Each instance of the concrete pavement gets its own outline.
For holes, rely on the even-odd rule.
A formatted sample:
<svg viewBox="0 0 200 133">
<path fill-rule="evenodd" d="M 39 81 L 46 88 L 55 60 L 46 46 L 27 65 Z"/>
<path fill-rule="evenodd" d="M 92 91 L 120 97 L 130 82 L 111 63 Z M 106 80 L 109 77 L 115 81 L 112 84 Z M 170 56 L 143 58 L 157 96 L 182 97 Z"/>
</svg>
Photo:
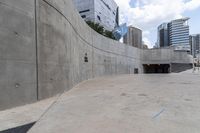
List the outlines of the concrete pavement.
<svg viewBox="0 0 200 133">
<path fill-rule="evenodd" d="M 8 110 L 0 111 L 0 132 L 5 130 L 17 127 L 31 123 L 38 121 L 41 117 L 50 107 L 56 100 L 59 97 L 57 96 L 56 96 L 49 99 L 44 100 L 36 103 L 30 104 L 24 106 L 13 108 Z"/>
<path fill-rule="evenodd" d="M 64 133 L 199 133 L 200 131 L 200 80 L 200 75 L 187 72 L 180 74 L 156 75 L 128 75 L 113 77 L 107 77 L 91 80 L 80 84 L 68 92 L 67 92 L 61 96 L 50 110 L 37 122 L 29 132 L 32 133 L 57 133 L 55 132 Z"/>
</svg>

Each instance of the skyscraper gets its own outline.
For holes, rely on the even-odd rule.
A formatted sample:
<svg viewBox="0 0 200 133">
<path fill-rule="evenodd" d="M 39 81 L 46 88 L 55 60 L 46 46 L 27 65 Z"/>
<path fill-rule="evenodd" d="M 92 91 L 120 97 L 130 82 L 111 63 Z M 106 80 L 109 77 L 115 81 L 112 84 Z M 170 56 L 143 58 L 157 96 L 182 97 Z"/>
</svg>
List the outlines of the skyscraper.
<svg viewBox="0 0 200 133">
<path fill-rule="evenodd" d="M 73 0 L 75 5 L 81 16 L 81 17 L 87 21 L 91 21 L 97 23 L 98 23 L 103 26 L 106 30 L 112 31 L 115 27 L 119 25 L 119 9 L 117 5 L 114 0 Z"/>
<path fill-rule="evenodd" d="M 157 44 L 158 42 L 159 47 L 165 47 L 169 46 L 169 42 L 168 39 L 169 41 L 168 32 L 168 24 L 166 23 L 161 24 L 158 28 L 158 39 Z"/>
<path fill-rule="evenodd" d="M 194 56 L 192 57 L 196 57 L 196 55 L 200 53 L 200 34 L 195 34 L 197 35 L 191 35 L 190 38 L 191 54 Z"/>
<path fill-rule="evenodd" d="M 189 27 L 188 22 L 189 18 L 182 18 L 180 19 L 172 20 L 171 22 L 167 23 L 165 23 L 161 24 L 158 28 L 158 39 L 157 43 L 159 46 L 160 47 L 173 46 L 175 49 L 176 50 L 190 51 L 189 38 Z"/>
<path fill-rule="evenodd" d="M 189 46 L 189 27 L 188 22 L 189 18 L 181 18 L 183 19 L 172 20 L 172 21 L 168 23 L 169 37 L 169 44 L 172 45 L 185 45 Z"/>
<path fill-rule="evenodd" d="M 124 37 L 123 42 L 126 44 L 133 46 L 133 47 L 142 48 L 142 43 L 143 45 L 142 40 L 142 30 L 138 28 L 130 26 L 128 28 L 128 32 Z"/>
</svg>

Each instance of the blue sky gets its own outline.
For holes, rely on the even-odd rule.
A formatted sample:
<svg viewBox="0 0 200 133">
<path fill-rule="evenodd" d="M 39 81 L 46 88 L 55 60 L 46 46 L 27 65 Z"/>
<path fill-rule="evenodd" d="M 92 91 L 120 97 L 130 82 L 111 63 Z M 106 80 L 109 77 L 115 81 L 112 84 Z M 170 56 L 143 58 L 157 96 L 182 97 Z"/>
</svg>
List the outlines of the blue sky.
<svg viewBox="0 0 200 133">
<path fill-rule="evenodd" d="M 190 27 L 190 32 L 191 34 L 195 34 L 199 33 L 200 35 L 200 8 L 197 9 L 193 11 L 186 12 L 182 15 L 190 17 L 189 23 Z"/>
<path fill-rule="evenodd" d="M 157 39 L 157 29 L 158 25 L 164 22 L 168 22 L 172 20 L 184 17 L 190 17 L 189 23 L 190 27 L 190 33 L 193 34 L 200 33 L 200 0 L 175 0 L 171 1 L 167 0 L 115 0 L 119 6 L 120 10 L 120 22 L 122 23 L 126 22 L 129 25 L 131 25 L 139 28 L 143 30 L 143 40 L 149 47 L 153 47 L 154 46 Z"/>
</svg>

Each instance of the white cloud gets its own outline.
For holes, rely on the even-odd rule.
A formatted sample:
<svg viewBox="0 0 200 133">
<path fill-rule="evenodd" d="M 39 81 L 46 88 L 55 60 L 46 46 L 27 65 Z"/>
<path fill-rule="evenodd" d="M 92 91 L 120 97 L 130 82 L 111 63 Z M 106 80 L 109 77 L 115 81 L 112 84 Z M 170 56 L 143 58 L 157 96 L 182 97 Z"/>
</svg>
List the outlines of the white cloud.
<svg viewBox="0 0 200 133">
<path fill-rule="evenodd" d="M 185 9 L 188 10 L 193 10 L 199 7 L 200 5 L 200 0 L 192 0 L 188 2 L 185 4 Z"/>
<path fill-rule="evenodd" d="M 147 37 L 143 37 L 143 41 L 146 46 L 148 43 L 148 47 L 151 48 L 154 46 L 150 44 L 152 43 L 150 41 Z"/>
<path fill-rule="evenodd" d="M 157 26 L 162 23 L 165 22 L 175 19 L 183 17 L 182 14 L 186 11 L 194 10 L 195 9 L 200 7 L 200 0 L 175 0 L 171 1 L 167 0 L 134 0 L 135 4 L 134 3 L 135 7 L 131 7 L 129 3 L 132 1 L 130 0 L 115 0 L 119 6 L 120 8 L 120 19 L 121 23 L 125 22 L 129 25 L 132 25 L 138 27 L 142 29 L 144 33 L 153 33 L 153 31 L 156 37 L 156 32 Z M 143 34 L 143 39 L 145 43 L 152 43 L 148 45 L 151 47 L 153 46 L 155 42 L 149 41 L 150 40 L 152 35 L 148 34 Z"/>
</svg>

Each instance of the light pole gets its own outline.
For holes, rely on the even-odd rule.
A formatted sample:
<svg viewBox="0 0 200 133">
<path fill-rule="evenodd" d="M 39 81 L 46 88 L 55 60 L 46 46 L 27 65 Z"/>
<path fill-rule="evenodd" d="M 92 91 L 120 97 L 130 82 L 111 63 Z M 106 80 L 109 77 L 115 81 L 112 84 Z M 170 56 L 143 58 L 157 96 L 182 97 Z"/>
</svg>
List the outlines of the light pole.
<svg viewBox="0 0 200 133">
<path fill-rule="evenodd" d="M 193 74 L 195 71 L 195 57 L 193 55 Z"/>
<path fill-rule="evenodd" d="M 197 63 L 198 64 L 196 64 L 198 68 L 198 72 L 199 72 L 200 62 L 200 52 L 199 54 L 200 51 L 198 50 L 196 50 Z"/>
</svg>

